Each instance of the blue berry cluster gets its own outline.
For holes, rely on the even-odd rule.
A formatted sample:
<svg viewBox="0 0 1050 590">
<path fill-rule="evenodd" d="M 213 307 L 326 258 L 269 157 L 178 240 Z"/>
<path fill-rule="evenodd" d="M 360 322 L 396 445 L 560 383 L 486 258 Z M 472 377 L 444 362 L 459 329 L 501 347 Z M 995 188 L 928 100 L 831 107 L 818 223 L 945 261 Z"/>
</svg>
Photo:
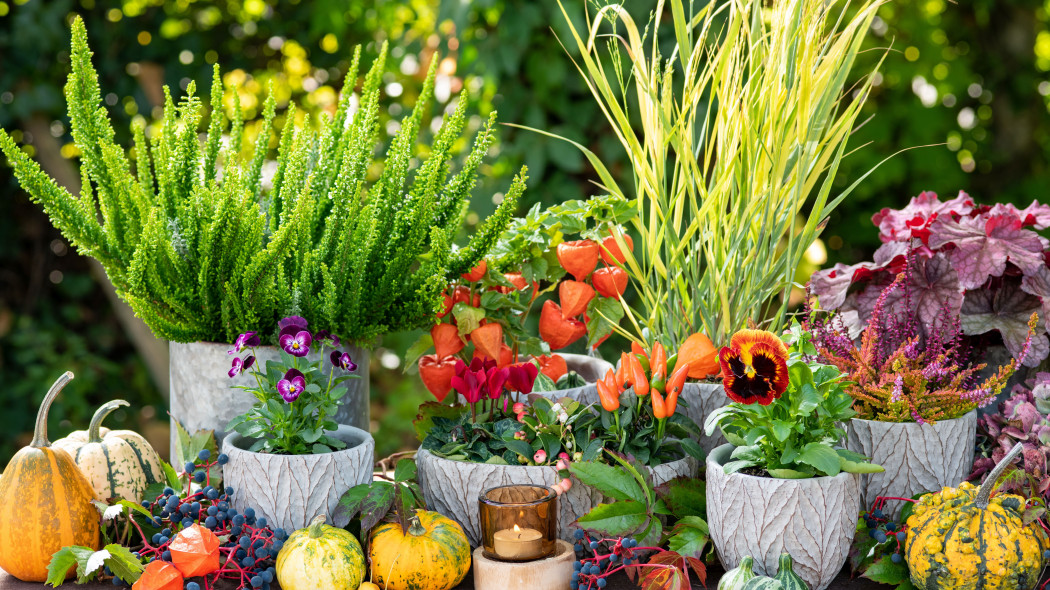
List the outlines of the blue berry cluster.
<svg viewBox="0 0 1050 590">
<path fill-rule="evenodd" d="M 583 529 L 574 532 L 575 540 L 574 548 L 577 558 L 573 564 L 573 572 L 570 584 L 571 590 L 580 590 L 606 587 L 608 576 L 637 562 L 633 550 L 638 545 L 637 541 L 629 537 L 610 539 L 591 538 Z"/>
<path fill-rule="evenodd" d="M 902 563 L 904 547 L 907 536 L 907 525 L 891 521 L 880 508 L 876 507 L 872 511 L 861 513 L 868 531 L 868 536 L 875 540 L 877 544 L 890 544 L 886 549 L 890 550 L 890 560 L 894 563 Z M 876 506 L 881 505 L 876 501 Z"/>
</svg>

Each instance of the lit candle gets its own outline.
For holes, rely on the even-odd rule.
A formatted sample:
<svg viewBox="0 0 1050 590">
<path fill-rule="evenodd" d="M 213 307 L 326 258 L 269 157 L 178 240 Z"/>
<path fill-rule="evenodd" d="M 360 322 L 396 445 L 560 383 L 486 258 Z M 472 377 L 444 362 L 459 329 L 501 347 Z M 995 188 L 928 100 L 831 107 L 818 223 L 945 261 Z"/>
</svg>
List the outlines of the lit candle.
<svg viewBox="0 0 1050 590">
<path fill-rule="evenodd" d="M 528 528 L 523 529 L 515 524 L 512 529 L 505 529 L 495 532 L 493 538 L 493 549 L 496 555 L 501 558 L 515 560 L 525 560 L 537 558 L 543 554 L 542 547 L 543 537 L 539 530 Z"/>
</svg>

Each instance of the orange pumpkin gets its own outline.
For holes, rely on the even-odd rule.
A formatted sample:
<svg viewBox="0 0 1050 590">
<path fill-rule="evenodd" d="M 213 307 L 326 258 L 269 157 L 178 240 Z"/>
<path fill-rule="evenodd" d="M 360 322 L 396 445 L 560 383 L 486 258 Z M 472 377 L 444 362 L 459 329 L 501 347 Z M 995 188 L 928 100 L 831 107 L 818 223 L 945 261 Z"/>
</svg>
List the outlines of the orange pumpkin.
<svg viewBox="0 0 1050 590">
<path fill-rule="evenodd" d="M 47 413 L 55 397 L 74 376 L 67 371 L 51 387 L 38 410 L 32 442 L 13 456 L 0 479 L 0 567 L 18 579 L 29 582 L 44 582 L 52 555 L 61 548 L 75 545 L 86 546 L 96 550 L 100 548 L 99 513 L 91 501 L 95 498 L 95 490 L 66 451 L 53 448 L 47 438 Z"/>
</svg>

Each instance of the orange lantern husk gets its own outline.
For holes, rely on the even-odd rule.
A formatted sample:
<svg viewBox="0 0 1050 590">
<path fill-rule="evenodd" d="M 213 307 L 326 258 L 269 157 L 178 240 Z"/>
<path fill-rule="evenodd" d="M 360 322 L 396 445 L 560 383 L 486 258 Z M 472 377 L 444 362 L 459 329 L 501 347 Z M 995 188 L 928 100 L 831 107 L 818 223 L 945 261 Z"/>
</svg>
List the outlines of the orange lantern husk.
<svg viewBox="0 0 1050 590">
<path fill-rule="evenodd" d="M 213 532 L 197 523 L 179 532 L 170 543 L 171 561 L 185 577 L 194 577 L 206 575 L 220 568 L 219 541 Z"/>
<path fill-rule="evenodd" d="M 132 590 L 183 590 L 184 584 L 184 577 L 174 565 L 165 561 L 156 559 L 145 566 L 144 570 L 139 578 L 132 586 Z"/>
</svg>

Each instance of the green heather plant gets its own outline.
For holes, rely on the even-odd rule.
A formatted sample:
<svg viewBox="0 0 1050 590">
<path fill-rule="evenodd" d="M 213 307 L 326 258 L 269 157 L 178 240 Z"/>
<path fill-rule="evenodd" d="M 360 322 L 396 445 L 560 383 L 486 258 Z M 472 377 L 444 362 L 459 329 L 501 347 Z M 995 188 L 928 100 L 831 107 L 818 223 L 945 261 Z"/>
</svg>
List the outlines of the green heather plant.
<svg viewBox="0 0 1050 590">
<path fill-rule="evenodd" d="M 625 267 L 638 293 L 635 309 L 624 308 L 637 338 L 666 338 L 665 345 L 676 345 L 695 332 L 704 332 L 719 347 L 750 321 L 769 320 L 768 329 L 780 332 L 797 266 L 832 212 L 864 177 L 832 195 L 837 172 L 875 71 L 869 72 L 854 87 L 846 87 L 851 68 L 881 0 L 836 1 L 790 0 L 770 4 L 756 0 L 702 3 L 660 0 L 643 34 L 623 6 L 611 3 L 587 18 L 588 30 L 578 31 L 559 0 L 573 38 L 561 40 L 581 52 L 576 65 L 630 160 L 629 186 L 623 186 L 588 148 L 575 143 L 594 166 L 604 191 L 636 201 L 637 251 L 627 254 Z M 657 42 L 660 27 L 673 27 L 675 42 L 672 49 Z"/>
<path fill-rule="evenodd" d="M 366 342 L 386 332 L 428 326 L 441 304 L 441 292 L 452 278 L 472 268 L 493 245 L 509 221 L 525 185 L 524 168 L 500 206 L 462 249 L 454 246 L 483 157 L 493 141 L 494 112 L 478 135 L 459 173 L 452 174 L 449 158 L 465 124 L 465 99 L 449 114 L 409 180 L 420 127 L 432 104 L 435 69 L 431 69 L 417 103 L 389 145 L 378 181 L 369 182 L 379 140 L 378 112 L 385 46 L 365 77 L 358 108 L 351 113 L 351 93 L 357 82 L 361 51 L 355 51 L 335 116 L 322 122 L 319 131 L 296 121 L 294 105 L 285 113 L 272 183 L 263 180 L 262 168 L 273 142 L 276 107 L 272 93 L 265 105 L 261 131 L 253 153 L 241 155 L 244 125 L 237 97 L 228 127 L 223 119 L 223 86 L 216 66 L 211 91 L 211 114 L 203 146 L 197 136 L 205 114 L 192 82 L 176 108 L 167 88 L 163 122 L 150 139 L 142 125 L 133 126 L 135 148 L 131 155 L 114 143 L 114 132 L 104 109 L 83 23 L 78 17 L 72 25 L 72 70 L 65 90 L 74 141 L 81 152 L 82 193 L 75 196 L 57 185 L 0 129 L 0 144 L 23 187 L 78 250 L 99 260 L 119 293 L 158 336 L 176 341 L 231 340 L 250 329 L 273 336 L 278 319 L 293 314 L 352 341 Z"/>
</svg>

